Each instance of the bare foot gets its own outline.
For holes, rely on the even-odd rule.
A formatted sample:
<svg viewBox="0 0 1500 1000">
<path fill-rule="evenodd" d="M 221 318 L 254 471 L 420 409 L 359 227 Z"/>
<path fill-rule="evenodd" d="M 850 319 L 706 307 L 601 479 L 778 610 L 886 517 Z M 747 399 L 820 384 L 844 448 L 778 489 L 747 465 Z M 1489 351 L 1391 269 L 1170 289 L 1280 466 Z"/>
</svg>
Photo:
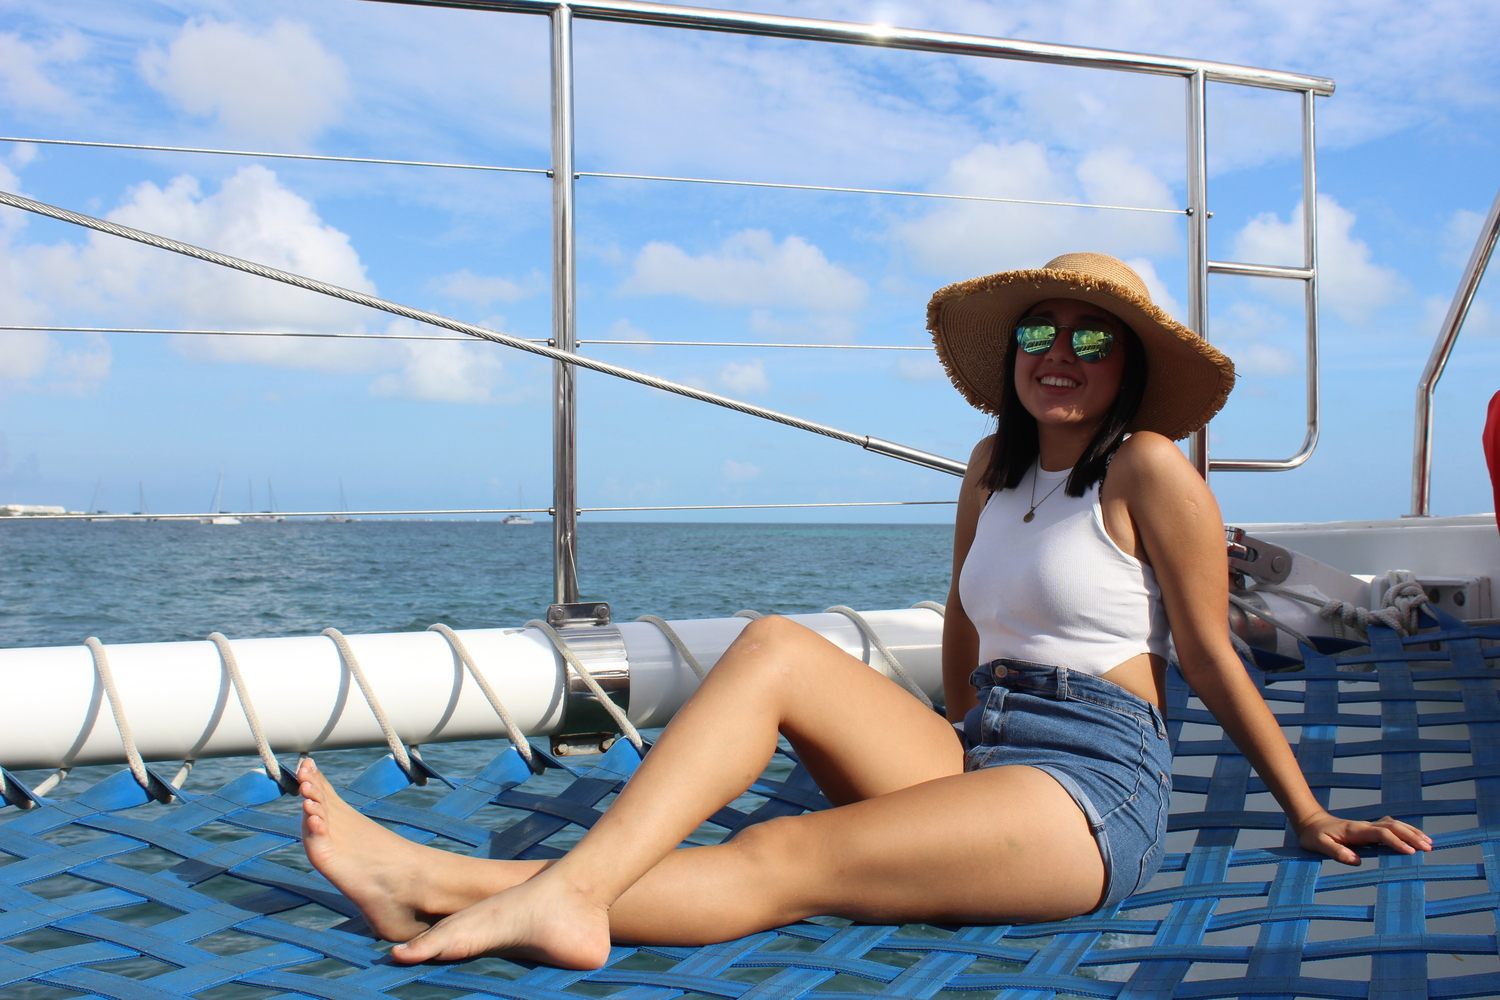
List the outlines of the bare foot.
<svg viewBox="0 0 1500 1000">
<path fill-rule="evenodd" d="M 309 757 L 298 765 L 299 790 L 303 800 L 302 837 L 308 861 L 358 907 L 376 935 L 386 940 L 405 941 L 423 932 L 443 917 L 533 875 L 538 865 L 471 858 L 412 843 L 355 810 L 340 797 Z"/>
<path fill-rule="evenodd" d="M 452 914 L 411 940 L 392 949 L 392 958 L 403 965 L 433 960 L 451 961 L 495 952 L 569 969 L 595 969 L 605 964 L 610 948 L 608 912 L 559 880 L 542 875 Z"/>
</svg>

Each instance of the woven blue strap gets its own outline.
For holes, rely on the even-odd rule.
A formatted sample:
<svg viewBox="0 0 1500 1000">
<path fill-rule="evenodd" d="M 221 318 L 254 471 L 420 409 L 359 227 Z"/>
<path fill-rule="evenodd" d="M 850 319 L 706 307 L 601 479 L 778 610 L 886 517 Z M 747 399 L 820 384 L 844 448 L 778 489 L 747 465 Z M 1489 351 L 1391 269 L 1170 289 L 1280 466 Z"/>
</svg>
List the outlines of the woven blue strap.
<svg viewBox="0 0 1500 1000">
<path fill-rule="evenodd" d="M 257 770 L 210 792 L 184 791 L 172 806 L 153 802 L 126 771 L 102 779 L 73 798 L 35 798 L 22 776 L 0 772 L 0 996 L 84 994 L 123 998 L 212 996 L 227 986 L 319 997 L 393 997 L 421 987 L 434 995 L 524 997 L 931 997 L 975 993 L 1023 997 L 1455 997 L 1500 995 L 1500 681 L 1500 629 L 1445 621 L 1411 639 L 1376 628 L 1369 646 L 1332 655 L 1306 649 L 1303 670 L 1252 676 L 1290 735 L 1317 799 L 1345 815 L 1372 819 L 1390 813 L 1433 830 L 1437 849 L 1415 857 L 1367 848 L 1360 868 L 1346 868 L 1300 850 L 1273 800 L 1174 669 L 1169 679 L 1169 719 L 1177 760 L 1168 851 L 1161 873 L 1145 890 L 1104 912 L 1046 925 L 980 927 L 872 926 L 820 919 L 705 948 L 614 948 L 604 969 L 579 973 L 490 959 L 450 966 L 396 967 L 347 900 L 307 867 L 299 846 L 297 804 Z M 535 748 L 540 774 L 508 748 L 466 779 L 441 776 L 418 789 L 387 756 L 345 784 L 347 801 L 413 841 L 496 858 L 556 858 L 588 828 L 640 761 L 624 741 L 583 767 Z M 715 814 L 698 841 L 710 841 L 762 820 L 825 806 L 806 772 L 784 753 L 745 798 Z"/>
</svg>

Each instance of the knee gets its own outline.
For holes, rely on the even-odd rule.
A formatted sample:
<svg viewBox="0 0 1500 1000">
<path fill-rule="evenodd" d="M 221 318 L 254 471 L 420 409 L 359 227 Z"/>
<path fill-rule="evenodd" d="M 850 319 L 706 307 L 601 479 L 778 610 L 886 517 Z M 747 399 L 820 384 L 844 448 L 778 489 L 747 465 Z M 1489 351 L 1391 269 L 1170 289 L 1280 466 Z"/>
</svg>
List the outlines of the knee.
<svg viewBox="0 0 1500 1000">
<path fill-rule="evenodd" d="M 747 655 L 738 659 L 739 663 L 759 670 L 774 669 L 788 660 L 786 654 L 792 653 L 811 633 L 804 627 L 780 615 L 768 615 L 749 622 L 734 641 L 734 649 Z"/>
<path fill-rule="evenodd" d="M 788 875 L 788 870 L 796 861 L 805 857 L 809 846 L 799 834 L 798 825 L 789 817 L 778 817 L 749 825 L 741 829 L 728 843 L 736 852 L 744 866 L 772 884 L 784 884 L 779 876 Z"/>
<path fill-rule="evenodd" d="M 764 616 L 750 621 L 742 631 L 737 641 L 755 648 L 768 649 L 778 649 L 794 647 L 814 634 L 808 628 L 780 615 L 773 615 Z"/>
</svg>

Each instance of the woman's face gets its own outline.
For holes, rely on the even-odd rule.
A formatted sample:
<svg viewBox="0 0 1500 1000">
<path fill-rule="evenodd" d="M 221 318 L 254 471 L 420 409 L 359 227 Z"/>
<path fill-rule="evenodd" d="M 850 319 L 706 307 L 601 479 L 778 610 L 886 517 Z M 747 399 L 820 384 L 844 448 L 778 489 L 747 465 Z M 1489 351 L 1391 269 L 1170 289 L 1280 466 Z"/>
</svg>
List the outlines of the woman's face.
<svg viewBox="0 0 1500 1000">
<path fill-rule="evenodd" d="M 1014 382 L 1018 400 L 1041 426 L 1096 428 L 1108 413 L 1118 393 L 1122 377 L 1126 347 L 1125 324 L 1101 307 L 1068 298 L 1040 301 L 1022 316 L 1046 318 L 1061 328 L 1050 349 L 1041 354 L 1027 354 L 1011 343 L 1015 354 Z M 1107 358 L 1096 362 L 1081 362 L 1072 348 L 1072 330 L 1079 326 L 1103 329 L 1115 334 L 1113 347 Z"/>
</svg>

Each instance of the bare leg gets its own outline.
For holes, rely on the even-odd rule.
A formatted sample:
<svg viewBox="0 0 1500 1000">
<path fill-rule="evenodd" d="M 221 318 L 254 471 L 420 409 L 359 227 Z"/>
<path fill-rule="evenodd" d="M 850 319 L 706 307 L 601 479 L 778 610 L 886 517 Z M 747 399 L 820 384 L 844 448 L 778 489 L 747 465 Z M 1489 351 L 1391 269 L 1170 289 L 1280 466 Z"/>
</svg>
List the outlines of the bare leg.
<svg viewBox="0 0 1500 1000">
<path fill-rule="evenodd" d="M 838 799 L 861 799 L 962 772 L 962 749 L 950 725 L 863 665 L 810 631 L 783 619 L 770 618 L 751 623 L 676 717 L 616 801 L 572 852 L 539 875 L 440 923 L 391 953 L 400 962 L 458 958 L 496 950 L 568 967 L 595 967 L 606 958 L 610 941 L 611 907 L 709 814 L 744 791 L 760 773 L 773 751 L 779 729 L 810 757 L 816 775 Z M 899 750 L 884 744 L 890 736 L 899 740 Z"/>
<path fill-rule="evenodd" d="M 723 941 L 821 913 L 874 922 L 1028 922 L 1069 917 L 1095 908 L 1104 890 L 1104 866 L 1082 813 L 1052 777 L 1029 767 L 1009 767 L 942 778 L 846 806 L 760 824 L 724 845 L 675 851 L 652 868 L 608 908 L 608 929 L 613 941 L 691 946 Z M 486 949 L 496 923 L 509 923 L 516 902 L 551 902 L 546 873 L 452 915 L 392 954 L 399 960 L 454 959 Z M 522 926 L 547 930 L 549 925 L 539 920 Z M 561 952 L 560 959 L 581 958 L 581 952 Z"/>
</svg>

